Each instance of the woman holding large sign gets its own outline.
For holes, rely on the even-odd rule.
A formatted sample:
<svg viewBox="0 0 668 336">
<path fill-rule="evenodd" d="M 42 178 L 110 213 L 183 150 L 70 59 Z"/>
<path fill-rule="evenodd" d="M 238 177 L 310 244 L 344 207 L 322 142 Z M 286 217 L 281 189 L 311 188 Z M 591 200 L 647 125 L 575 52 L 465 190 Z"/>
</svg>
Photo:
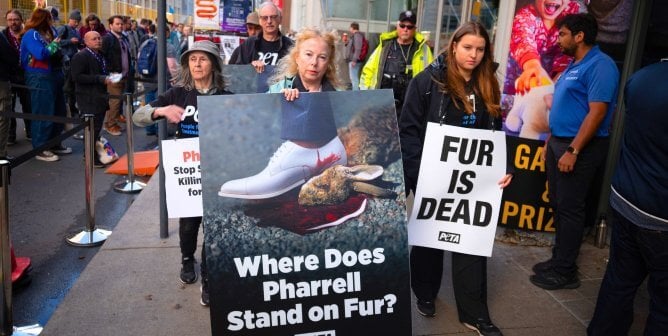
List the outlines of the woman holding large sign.
<svg viewBox="0 0 668 336">
<path fill-rule="evenodd" d="M 501 130 L 502 122 L 500 111 L 500 90 L 495 74 L 496 66 L 493 61 L 489 36 L 484 27 L 476 22 L 467 22 L 455 31 L 445 52 L 430 66 L 414 78 L 408 87 L 400 121 L 400 133 L 406 188 L 415 194 L 426 130 L 428 122 L 438 123 L 467 128 Z M 502 335 L 501 331 L 491 321 L 487 305 L 486 257 L 453 252 L 452 259 L 453 283 L 459 318 L 466 327 L 477 331 L 482 335 Z M 443 250 L 414 246 L 411 251 L 411 286 L 417 298 L 418 313 L 428 317 L 435 316 L 435 302 L 440 286 L 443 268 Z M 507 173 L 498 183 L 501 188 L 508 186 L 513 176 Z M 444 189 L 451 181 L 443 181 Z"/>
<path fill-rule="evenodd" d="M 222 72 L 223 62 L 219 55 L 218 46 L 209 40 L 201 40 L 192 44 L 187 52 L 183 53 L 180 58 L 181 70 L 176 80 L 176 85 L 161 95 L 154 101 L 138 109 L 133 116 L 133 122 L 140 127 L 144 127 L 154 124 L 160 119 L 166 119 L 168 123 L 178 124 L 177 138 L 199 137 L 197 96 L 230 94 L 225 88 Z M 197 237 L 202 217 L 179 218 L 179 235 L 182 258 L 182 268 L 180 274 L 181 283 L 188 284 L 195 283 L 198 278 L 194 268 L 195 260 L 194 255 L 197 245 Z M 205 250 L 203 245 L 201 258 L 202 294 L 200 303 L 205 306 L 209 305 L 208 284 Z"/>
<path fill-rule="evenodd" d="M 346 165 L 347 159 L 345 149 L 338 136 L 331 107 L 323 106 L 312 106 L 308 102 L 296 103 L 300 93 L 334 91 L 341 86 L 337 77 L 337 69 L 335 59 L 335 47 L 338 37 L 335 33 L 325 33 L 315 28 L 304 28 L 297 35 L 295 44 L 288 54 L 279 61 L 275 75 L 271 79 L 270 93 L 283 93 L 287 101 L 293 101 L 288 107 L 282 110 L 281 138 L 286 140 L 276 152 L 265 169 L 253 176 L 229 181 L 222 185 L 218 195 L 225 197 L 252 199 L 264 199 L 278 196 L 300 185 L 313 176 L 336 164 Z M 299 167 L 287 162 L 301 162 Z"/>
</svg>

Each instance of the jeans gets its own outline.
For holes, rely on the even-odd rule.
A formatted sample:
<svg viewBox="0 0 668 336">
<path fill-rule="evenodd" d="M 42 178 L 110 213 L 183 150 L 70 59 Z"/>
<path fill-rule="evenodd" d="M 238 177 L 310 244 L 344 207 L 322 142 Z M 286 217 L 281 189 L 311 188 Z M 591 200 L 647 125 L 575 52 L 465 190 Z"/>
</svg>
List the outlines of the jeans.
<svg viewBox="0 0 668 336">
<path fill-rule="evenodd" d="M 565 275 L 574 275 L 577 271 L 576 261 L 578 257 L 588 213 L 596 209 L 597 202 L 593 196 L 600 191 L 596 182 L 598 176 L 600 176 L 606 160 L 609 144 L 609 138 L 593 138 L 579 154 L 572 172 L 566 173 L 560 172 L 557 167 L 557 162 L 566 151 L 572 139 L 560 139 L 553 136 L 548 143 L 546 157 L 546 165 L 550 203 L 554 212 L 554 221 L 556 228 L 552 260 L 556 272 Z"/>
<path fill-rule="evenodd" d="M 637 226 L 612 208 L 611 224 L 612 232 L 609 262 L 600 289 L 594 315 L 587 330 L 587 335 L 627 335 L 633 320 L 633 308 L 634 298 L 638 288 L 649 275 L 648 288 L 650 299 L 649 315 L 646 322 L 644 335 L 668 335 L 668 231 L 657 231 L 645 229 Z"/>
<path fill-rule="evenodd" d="M 26 83 L 31 89 L 31 105 L 32 113 L 36 115 L 58 116 L 65 117 L 66 113 L 65 100 L 63 90 L 63 73 L 57 70 L 47 74 L 41 73 L 26 72 Z M 31 123 L 31 131 L 33 148 L 37 148 L 45 144 L 48 140 L 61 134 L 64 128 L 63 124 L 47 121 L 33 120 Z"/>
<path fill-rule="evenodd" d="M 353 66 L 351 62 L 348 63 L 348 64 L 350 80 L 351 80 L 352 90 L 359 90 L 360 74 L 360 72 L 362 64 L 361 62 L 355 62 L 357 63 Z"/>
</svg>

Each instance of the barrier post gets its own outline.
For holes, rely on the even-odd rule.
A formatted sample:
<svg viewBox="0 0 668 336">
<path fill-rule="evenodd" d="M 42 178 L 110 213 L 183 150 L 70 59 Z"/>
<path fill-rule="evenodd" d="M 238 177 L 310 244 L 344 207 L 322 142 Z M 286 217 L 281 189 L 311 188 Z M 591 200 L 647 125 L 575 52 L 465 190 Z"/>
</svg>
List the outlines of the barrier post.
<svg viewBox="0 0 668 336">
<path fill-rule="evenodd" d="M 0 241 L 2 289 L 2 314 L 0 324 L 2 328 L 1 335 L 12 335 L 13 331 L 12 298 L 11 260 L 9 230 L 9 216 L 8 211 L 9 209 L 8 194 L 10 163 L 6 160 L 0 160 L 1 177 L 0 194 Z"/>
<path fill-rule="evenodd" d="M 95 141 L 93 137 L 94 121 L 94 114 L 84 114 L 84 119 L 87 125 L 84 130 L 85 187 L 86 209 L 87 224 L 84 230 L 65 239 L 67 243 L 74 246 L 89 247 L 101 245 L 113 231 L 101 229 L 95 227 L 95 201 L 94 197 L 93 160 Z"/>
<path fill-rule="evenodd" d="M 132 117 L 133 109 L 132 93 L 125 93 L 126 111 L 126 126 L 127 138 L 126 142 L 127 148 L 127 159 L 128 171 L 127 180 L 119 182 L 115 184 L 114 189 L 116 191 L 124 193 L 135 193 L 141 191 L 146 185 L 146 181 L 136 180 L 134 173 L 134 153 Z"/>
</svg>

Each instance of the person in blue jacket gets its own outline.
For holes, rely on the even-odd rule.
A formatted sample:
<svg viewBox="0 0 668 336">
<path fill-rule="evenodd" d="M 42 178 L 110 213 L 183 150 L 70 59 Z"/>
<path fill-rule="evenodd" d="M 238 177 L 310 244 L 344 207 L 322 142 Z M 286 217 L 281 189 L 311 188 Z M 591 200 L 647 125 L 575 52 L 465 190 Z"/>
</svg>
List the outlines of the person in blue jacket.
<svg viewBox="0 0 668 336">
<path fill-rule="evenodd" d="M 37 8 L 26 22 L 21 41 L 21 65 L 25 71 L 26 83 L 31 89 L 31 103 L 32 113 L 36 115 L 59 116 L 66 117 L 66 110 L 63 90 L 64 82 L 64 77 L 62 69 L 63 63 L 63 56 L 59 46 L 60 39 L 53 25 L 53 20 L 49 10 Z M 51 121 L 35 120 L 31 123 L 32 133 L 32 144 L 34 148 L 38 148 L 62 133 L 65 125 Z M 51 148 L 41 151 L 35 158 L 39 160 L 50 162 L 59 160 L 58 154 L 71 154 L 72 149 L 59 144 Z"/>
</svg>

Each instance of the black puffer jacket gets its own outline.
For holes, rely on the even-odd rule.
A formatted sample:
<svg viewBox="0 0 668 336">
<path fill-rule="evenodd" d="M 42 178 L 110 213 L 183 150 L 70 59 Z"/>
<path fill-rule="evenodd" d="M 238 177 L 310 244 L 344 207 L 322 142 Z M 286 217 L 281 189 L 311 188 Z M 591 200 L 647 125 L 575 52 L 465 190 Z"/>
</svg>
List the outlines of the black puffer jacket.
<svg viewBox="0 0 668 336">
<path fill-rule="evenodd" d="M 438 82 L 445 82 L 446 67 L 441 55 L 429 66 L 415 77 L 408 86 L 399 122 L 401 146 L 405 178 L 406 190 L 415 192 L 418 176 L 426 130 L 427 122 L 440 122 L 442 113 L 446 114 L 443 123 L 448 125 L 481 129 L 490 129 L 501 130 L 502 124 L 502 118 L 491 118 L 484 104 L 478 104 L 477 120 L 474 125 L 462 126 L 461 118 L 455 117 L 465 112 L 458 110 L 452 102 L 450 95 L 440 92 Z M 480 97 L 476 96 L 477 101 L 483 101 Z M 509 165 L 513 161 L 508 160 Z"/>
</svg>

